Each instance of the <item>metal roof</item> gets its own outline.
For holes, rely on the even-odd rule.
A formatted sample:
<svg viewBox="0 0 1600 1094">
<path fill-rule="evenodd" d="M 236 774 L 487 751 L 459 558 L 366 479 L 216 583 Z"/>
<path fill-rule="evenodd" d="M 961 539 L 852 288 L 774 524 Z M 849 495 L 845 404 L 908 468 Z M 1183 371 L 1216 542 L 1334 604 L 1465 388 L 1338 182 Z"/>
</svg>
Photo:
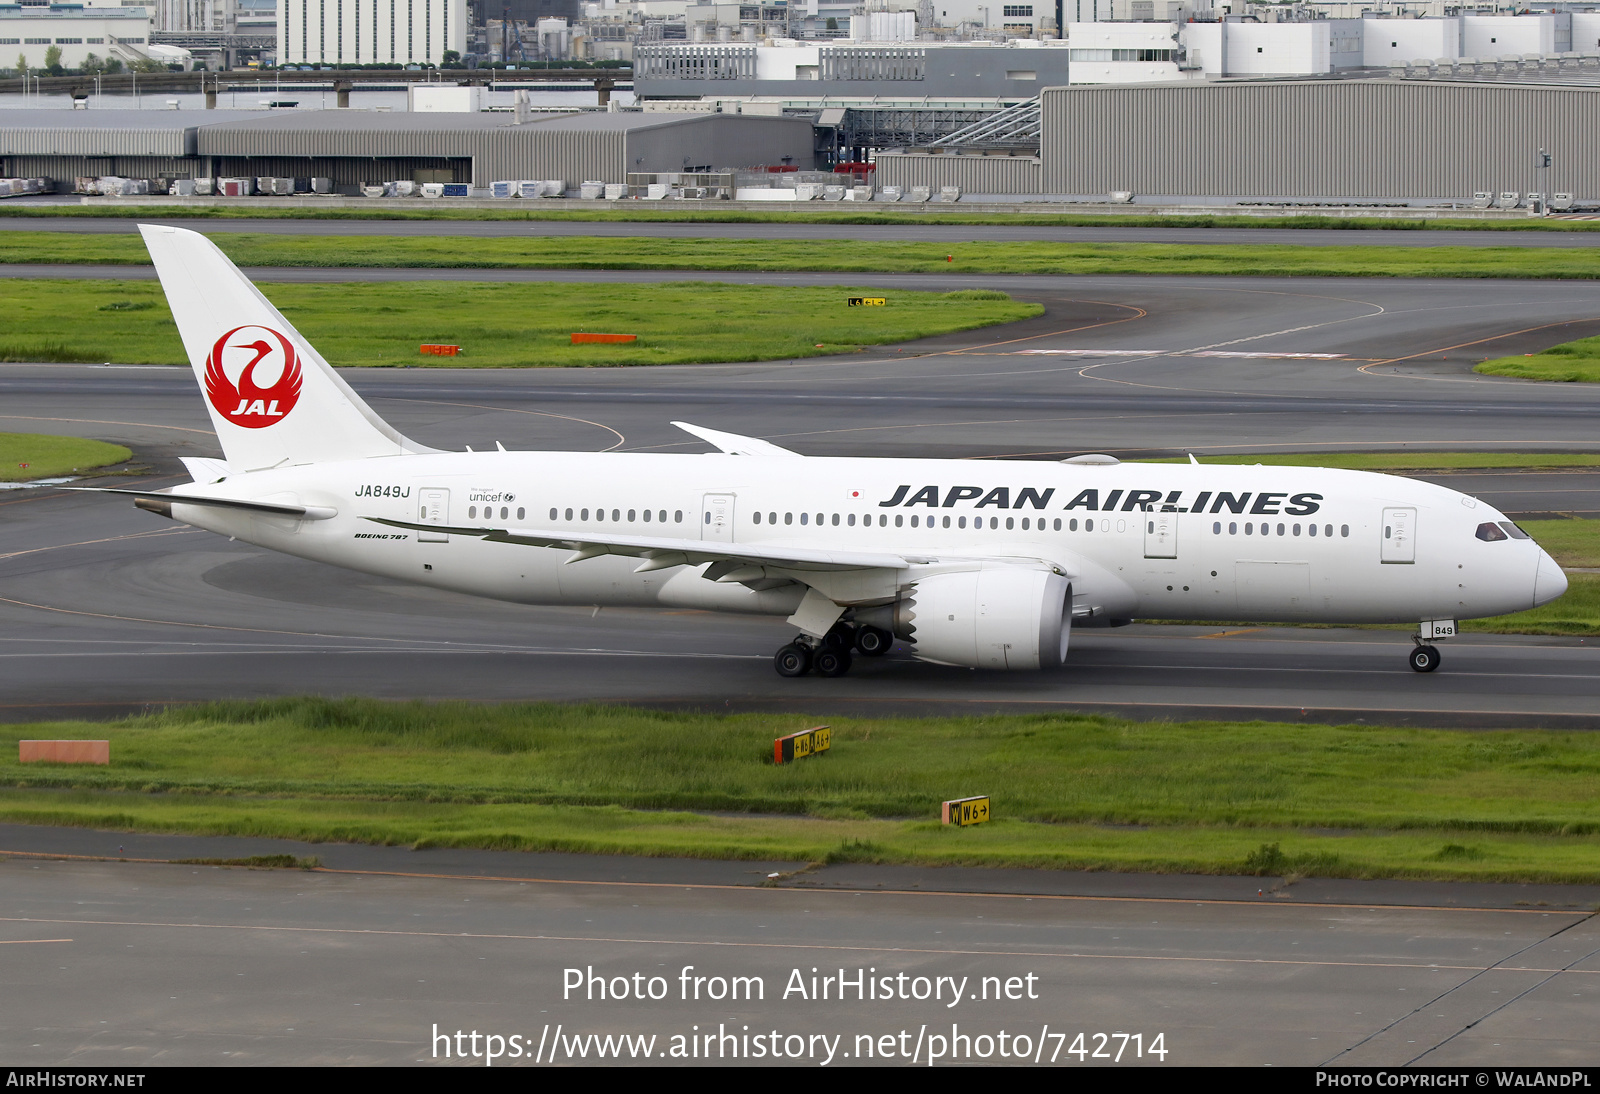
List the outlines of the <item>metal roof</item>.
<svg viewBox="0 0 1600 1094">
<path fill-rule="evenodd" d="M 227 111 L 52 109 L 0 109 L 0 155 L 161 156 L 194 155 L 195 129 L 203 122 L 213 122 L 222 117 L 234 121 L 256 116 L 259 112 Z"/>
</svg>

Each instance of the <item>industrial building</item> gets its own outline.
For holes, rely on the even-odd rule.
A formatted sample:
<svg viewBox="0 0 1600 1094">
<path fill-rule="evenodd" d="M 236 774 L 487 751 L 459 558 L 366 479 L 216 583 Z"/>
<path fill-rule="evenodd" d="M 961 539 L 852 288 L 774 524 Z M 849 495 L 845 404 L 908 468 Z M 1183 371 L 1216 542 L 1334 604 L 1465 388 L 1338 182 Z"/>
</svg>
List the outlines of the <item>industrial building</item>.
<svg viewBox="0 0 1600 1094">
<path fill-rule="evenodd" d="M 465 51 L 468 32 L 467 0 L 277 0 L 277 58 L 281 64 L 363 63 L 442 64 L 446 50 L 459 55 Z"/>
<path fill-rule="evenodd" d="M 396 179 L 464 183 L 486 192 L 494 180 L 563 179 L 574 189 L 587 180 L 623 182 L 629 174 L 699 171 L 764 164 L 811 166 L 813 127 L 804 119 L 713 114 L 580 113 L 530 115 L 524 124 L 508 113 L 393 113 L 344 110 L 225 112 L 7 110 L 0 117 L 0 177 L 46 177 L 67 182 L 81 176 L 122 176 L 138 178 L 328 177 L 340 193 L 355 195 L 362 184 Z"/>
<path fill-rule="evenodd" d="M 1162 83 L 1048 88 L 1028 118 L 1028 108 L 1013 110 L 1011 126 L 991 123 L 954 136 L 942 149 L 877 155 L 877 186 L 955 186 L 969 197 L 981 195 L 1008 200 L 1102 199 L 1117 191 L 1152 203 L 1341 202 L 1469 203 L 1475 193 L 1571 193 L 1580 202 L 1600 201 L 1600 87 L 1454 82 L 1435 78 Z M 1535 154 L 1542 149 L 1551 156 L 1551 168 L 1535 168 Z"/>
</svg>

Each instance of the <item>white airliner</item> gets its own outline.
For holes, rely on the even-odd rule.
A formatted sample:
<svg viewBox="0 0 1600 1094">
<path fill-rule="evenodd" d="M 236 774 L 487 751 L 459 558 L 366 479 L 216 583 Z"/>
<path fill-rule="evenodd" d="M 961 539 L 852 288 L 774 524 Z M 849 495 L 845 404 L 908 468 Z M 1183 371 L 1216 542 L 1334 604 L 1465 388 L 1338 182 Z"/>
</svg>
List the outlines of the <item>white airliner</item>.
<svg viewBox="0 0 1600 1094">
<path fill-rule="evenodd" d="M 412 442 L 381 420 L 223 254 L 202 235 L 170 227 L 141 226 L 225 456 L 184 460 L 194 482 L 161 491 L 120 490 L 142 508 L 263 547 L 363 572 L 519 603 L 689 607 L 784 617 L 800 633 L 774 656 L 779 674 L 837 676 L 850 670 L 852 654 L 882 655 L 897 637 L 928 662 L 992 669 L 1045 669 L 1063 664 L 1072 627 L 1116 626 L 1136 618 L 1419 624 L 1409 664 L 1424 673 L 1440 663 L 1434 640 L 1455 634 L 1457 619 L 1512 613 L 1550 602 L 1568 587 L 1560 567 L 1506 516 L 1468 496 L 1422 481 L 1347 470 L 1125 463 L 1100 455 L 1055 462 L 810 458 L 761 440 L 676 422 L 719 453 L 443 452 Z"/>
</svg>

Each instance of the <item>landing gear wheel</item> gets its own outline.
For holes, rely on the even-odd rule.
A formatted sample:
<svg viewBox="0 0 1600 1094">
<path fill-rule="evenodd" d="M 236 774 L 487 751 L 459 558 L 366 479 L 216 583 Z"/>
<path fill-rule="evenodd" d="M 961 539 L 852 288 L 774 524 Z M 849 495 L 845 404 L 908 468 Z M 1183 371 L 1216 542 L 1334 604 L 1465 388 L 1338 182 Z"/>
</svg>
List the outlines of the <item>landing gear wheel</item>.
<svg viewBox="0 0 1600 1094">
<path fill-rule="evenodd" d="M 856 650 L 864 656 L 874 657 L 883 655 L 890 649 L 893 640 L 889 632 L 875 627 L 863 626 L 858 629 L 855 644 Z"/>
<path fill-rule="evenodd" d="M 821 640 L 824 647 L 848 650 L 853 646 L 856 640 L 856 629 L 849 624 L 840 622 L 834 625 Z"/>
<path fill-rule="evenodd" d="M 774 666 L 779 675 L 786 677 L 800 677 L 810 672 L 813 666 L 813 658 L 810 650 L 800 644 L 788 644 L 776 652 L 774 659 Z"/>
<path fill-rule="evenodd" d="M 813 661 L 815 671 L 820 675 L 826 677 L 839 677 L 845 675 L 851 667 L 852 661 L 848 648 L 825 646 L 815 654 Z"/>
<path fill-rule="evenodd" d="M 1410 667 L 1415 671 L 1420 673 L 1433 672 L 1441 662 L 1441 653 L 1436 647 L 1429 645 L 1418 645 L 1410 653 Z"/>
</svg>

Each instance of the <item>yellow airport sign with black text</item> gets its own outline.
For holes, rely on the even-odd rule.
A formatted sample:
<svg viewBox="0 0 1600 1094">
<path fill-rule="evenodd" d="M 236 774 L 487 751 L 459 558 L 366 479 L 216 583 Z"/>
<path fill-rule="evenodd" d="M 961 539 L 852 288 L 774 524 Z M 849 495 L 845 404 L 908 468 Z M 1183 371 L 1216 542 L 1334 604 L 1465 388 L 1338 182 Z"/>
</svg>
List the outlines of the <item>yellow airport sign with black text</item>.
<svg viewBox="0 0 1600 1094">
<path fill-rule="evenodd" d="M 942 824 L 951 825 L 966 826 L 986 822 L 991 819 L 990 806 L 990 799 L 987 795 L 942 802 Z"/>
<path fill-rule="evenodd" d="M 831 726 L 819 726 L 810 729 L 774 739 L 774 763 L 780 765 L 828 750 L 831 746 Z"/>
</svg>

